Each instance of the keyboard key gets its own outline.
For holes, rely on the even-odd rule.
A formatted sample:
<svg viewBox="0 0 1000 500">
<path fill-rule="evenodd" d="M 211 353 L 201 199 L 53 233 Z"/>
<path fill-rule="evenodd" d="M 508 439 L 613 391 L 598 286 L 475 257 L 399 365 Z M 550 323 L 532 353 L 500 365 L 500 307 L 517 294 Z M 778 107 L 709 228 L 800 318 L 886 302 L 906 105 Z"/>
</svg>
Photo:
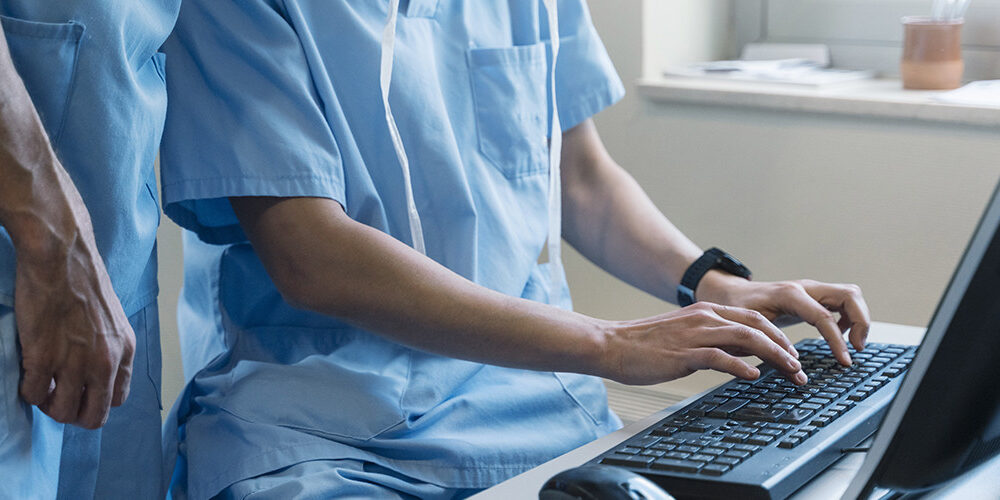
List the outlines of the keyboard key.
<svg viewBox="0 0 1000 500">
<path fill-rule="evenodd" d="M 800 424 L 814 414 L 813 411 L 805 409 L 797 409 L 786 412 L 779 421 L 788 424 Z"/>
<path fill-rule="evenodd" d="M 730 466 L 734 466 L 738 464 L 743 459 L 731 457 L 722 456 L 724 457 L 719 457 L 715 459 L 712 463 Z"/>
<path fill-rule="evenodd" d="M 685 459 L 691 455 L 690 453 L 675 451 L 664 454 L 664 458 Z"/>
<path fill-rule="evenodd" d="M 735 444 L 732 449 L 754 452 L 758 451 L 761 447 L 749 444 Z"/>
<path fill-rule="evenodd" d="M 640 453 L 642 450 L 638 448 L 626 446 L 627 447 L 623 447 L 618 450 L 616 450 L 616 453 L 633 455 L 636 454 Z"/>
<path fill-rule="evenodd" d="M 652 446 L 660 442 L 662 438 L 654 436 L 646 436 L 646 437 L 633 441 L 630 445 L 641 448 L 647 448 Z"/>
<path fill-rule="evenodd" d="M 729 418 L 737 411 L 745 405 L 749 403 L 748 399 L 734 398 L 721 405 L 720 405 L 710 412 L 709 411 L 709 416 L 715 418 Z"/>
<path fill-rule="evenodd" d="M 702 474 L 716 476 L 720 476 L 726 472 L 731 469 L 731 466 L 723 464 L 709 463 L 701 468 L 699 471 Z"/>
<path fill-rule="evenodd" d="M 799 405 L 798 405 L 800 409 L 809 410 L 817 410 L 819 409 L 823 406 L 818 404 L 812 403 L 803 403 Z"/>
<path fill-rule="evenodd" d="M 747 433 L 732 433 L 724 437 L 722 441 L 726 442 L 737 443 L 742 443 L 751 436 Z"/>
<path fill-rule="evenodd" d="M 721 455 L 727 451 L 723 448 L 713 447 L 707 447 L 702 449 L 701 448 L 701 453 L 710 455 L 715 456 Z"/>
<path fill-rule="evenodd" d="M 866 398 L 869 394 L 869 393 L 862 391 L 858 391 L 848 396 L 848 399 L 855 401 L 860 401 Z"/>
<path fill-rule="evenodd" d="M 717 406 L 707 403 L 700 403 L 693 408 L 687 412 L 692 415 L 700 417 L 706 415 Z"/>
<path fill-rule="evenodd" d="M 706 462 L 712 461 L 717 456 L 705 454 L 698 453 L 700 454 L 693 454 L 686 459 L 688 460 Z"/>
<path fill-rule="evenodd" d="M 804 439 L 808 437 L 810 433 L 798 431 L 800 432 L 795 432 L 789 435 L 789 437 L 793 438 Z"/>
<path fill-rule="evenodd" d="M 695 446 L 687 445 L 677 446 L 676 451 L 681 452 L 694 453 L 699 451 L 701 447 Z"/>
<path fill-rule="evenodd" d="M 733 416 L 738 419 L 765 422 L 776 422 L 786 413 L 782 410 L 774 409 L 744 408 L 736 412 Z"/>
<path fill-rule="evenodd" d="M 682 430 L 690 432 L 703 433 L 713 428 L 713 426 L 703 423 L 699 422 L 695 422 L 687 425 L 682 428 Z"/>
<path fill-rule="evenodd" d="M 761 445 L 766 445 L 774 441 L 775 437 L 767 435 L 757 434 L 747 439 L 746 441 L 748 444 Z"/>
<path fill-rule="evenodd" d="M 650 434 L 656 436 L 669 436 L 679 431 L 679 429 L 675 427 L 661 427 L 651 431 Z"/>
<path fill-rule="evenodd" d="M 801 443 L 801 439 L 793 437 L 788 437 L 778 443 L 778 448 L 790 449 L 796 446 Z"/>
<path fill-rule="evenodd" d="M 640 455 L 656 457 L 660 457 L 665 456 L 666 452 L 662 450 L 652 449 L 647 449 L 639 453 Z"/>
<path fill-rule="evenodd" d="M 784 432 L 783 430 L 767 428 L 758 431 L 758 434 L 773 436 L 779 436 L 783 434 Z"/>
<path fill-rule="evenodd" d="M 817 417 L 810 422 L 810 425 L 818 427 L 823 427 L 829 424 L 833 420 L 827 417 L 819 416 L 821 417 Z"/>
<path fill-rule="evenodd" d="M 691 473 L 695 473 L 705 465 L 705 462 L 692 461 L 688 460 L 682 460 L 666 458 L 662 458 L 654 461 L 652 464 L 653 469 Z"/>
<path fill-rule="evenodd" d="M 653 457 L 637 455 L 629 455 L 613 454 L 606 457 L 601 460 L 602 464 L 644 468 L 648 467 L 655 459 Z"/>
<path fill-rule="evenodd" d="M 751 456 L 752 454 L 751 452 L 742 450 L 737 450 L 733 449 L 735 450 L 730 450 L 725 452 L 722 456 L 736 458 L 740 460 L 745 459 Z"/>
<path fill-rule="evenodd" d="M 804 432 L 810 434 L 810 435 L 814 433 L 818 430 L 818 427 L 813 426 L 811 425 L 807 425 L 809 426 L 804 426 L 800 428 L 800 432 Z"/>
</svg>

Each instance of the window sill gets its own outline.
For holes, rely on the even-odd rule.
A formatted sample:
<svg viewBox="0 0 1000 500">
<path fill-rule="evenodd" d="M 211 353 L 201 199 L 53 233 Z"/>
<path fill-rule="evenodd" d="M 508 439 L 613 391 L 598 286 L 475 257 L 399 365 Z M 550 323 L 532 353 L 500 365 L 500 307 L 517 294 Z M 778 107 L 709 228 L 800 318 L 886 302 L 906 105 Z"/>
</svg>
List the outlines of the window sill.
<svg viewBox="0 0 1000 500">
<path fill-rule="evenodd" d="M 659 102 L 734 106 L 786 111 L 869 117 L 888 119 L 915 120 L 923 122 L 1000 128 L 1000 107 L 955 105 L 936 102 L 930 98 L 941 91 L 918 91 L 902 89 L 899 79 L 879 79 L 819 88 L 809 88 L 783 84 L 712 80 L 708 79 L 660 77 L 639 79 L 637 83 L 640 94 Z"/>
</svg>

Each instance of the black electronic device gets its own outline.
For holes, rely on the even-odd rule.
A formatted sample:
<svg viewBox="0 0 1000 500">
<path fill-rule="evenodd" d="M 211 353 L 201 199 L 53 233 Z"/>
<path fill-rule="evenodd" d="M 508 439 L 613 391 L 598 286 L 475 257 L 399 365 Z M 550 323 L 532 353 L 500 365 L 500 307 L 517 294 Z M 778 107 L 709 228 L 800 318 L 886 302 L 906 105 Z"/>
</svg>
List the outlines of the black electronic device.
<svg viewBox="0 0 1000 500">
<path fill-rule="evenodd" d="M 733 379 L 597 457 L 593 462 L 622 466 L 644 475 L 679 498 L 785 498 L 836 461 L 854 451 L 882 425 L 861 468 L 843 499 L 899 498 L 902 492 L 926 491 L 959 476 L 1000 453 L 1000 319 L 1000 189 L 998 185 L 918 348 L 904 345 L 869 344 L 863 352 L 850 351 L 855 363 L 851 368 L 838 366 L 825 342 L 813 338 L 796 344 L 803 367 L 810 380 L 804 388 L 795 386 L 772 368 L 761 364 L 761 378 L 752 382 Z"/>
<path fill-rule="evenodd" d="M 845 494 L 844 499 L 895 497 L 900 493 L 926 491 L 957 477 L 1000 453 L 1000 186 L 998 186 L 936 310 L 908 375 L 891 405 L 857 477 Z"/>
<path fill-rule="evenodd" d="M 539 492 L 539 500 L 674 500 L 671 496 L 649 480 L 640 475 L 622 468 L 604 465 L 585 465 L 563 471 L 549 479 Z"/>
<path fill-rule="evenodd" d="M 683 307 L 696 303 L 695 291 L 704 275 L 712 269 L 720 269 L 728 273 L 750 280 L 753 273 L 744 264 L 734 257 L 721 249 L 713 247 L 706 251 L 688 267 L 683 275 L 677 290 L 678 304 Z"/>
<path fill-rule="evenodd" d="M 914 356 L 915 346 L 871 343 L 860 353 L 849 347 L 854 364 L 850 367 L 841 366 L 834 358 L 828 345 L 820 339 L 807 339 L 796 344 L 803 370 L 810 377 L 806 386 L 797 386 L 773 368 L 760 364 L 761 376 L 755 381 L 733 380 L 716 388 L 596 458 L 593 462 L 624 467 L 647 477 L 678 498 L 747 499 L 784 499 L 871 436 Z"/>
</svg>

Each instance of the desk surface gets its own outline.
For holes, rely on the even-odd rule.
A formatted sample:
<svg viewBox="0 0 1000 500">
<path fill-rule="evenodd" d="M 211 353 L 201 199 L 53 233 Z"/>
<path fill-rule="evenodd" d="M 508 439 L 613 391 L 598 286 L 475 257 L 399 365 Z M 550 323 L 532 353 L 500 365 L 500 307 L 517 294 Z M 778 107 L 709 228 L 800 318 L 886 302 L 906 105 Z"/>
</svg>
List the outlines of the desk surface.
<svg viewBox="0 0 1000 500">
<path fill-rule="evenodd" d="M 701 397 L 704 392 L 576 449 L 480 493 L 471 498 L 478 500 L 500 500 L 536 498 L 540 488 L 550 477 L 564 470 L 581 465 L 622 442 L 654 423 Z M 1000 498 L 1000 482 L 995 478 L 1000 477 L 1000 456 L 973 471 L 954 483 L 930 495 L 926 499 L 939 499 Z M 810 500 L 839 499 L 862 464 L 865 454 L 859 453 L 848 457 L 835 464 L 802 488 L 792 498 L 798 500 Z M 923 335 L 923 328 L 881 323 L 874 323 L 869 338 L 871 342 L 906 344 L 918 344 Z"/>
</svg>

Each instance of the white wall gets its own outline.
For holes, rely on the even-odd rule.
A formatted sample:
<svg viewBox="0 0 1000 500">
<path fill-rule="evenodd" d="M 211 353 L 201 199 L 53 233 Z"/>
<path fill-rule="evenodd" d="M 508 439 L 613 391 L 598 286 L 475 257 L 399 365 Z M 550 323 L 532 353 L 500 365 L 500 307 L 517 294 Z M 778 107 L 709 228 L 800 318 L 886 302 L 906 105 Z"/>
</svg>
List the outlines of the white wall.
<svg viewBox="0 0 1000 500">
<path fill-rule="evenodd" d="M 659 65 L 727 55 L 728 0 L 651 0 L 651 16 L 642 17 L 642 0 L 590 0 L 594 19 L 629 93 L 622 102 L 598 116 L 597 122 L 609 151 L 643 184 L 659 207 L 700 245 L 723 247 L 746 261 L 759 280 L 808 277 L 825 280 L 856 282 L 864 288 L 876 320 L 925 325 L 999 174 L 1000 142 L 993 130 L 704 106 L 665 105 L 649 101 L 636 93 L 632 82 L 642 74 L 642 28 L 648 41 L 647 71 L 657 72 Z M 608 319 L 636 318 L 660 313 L 673 307 L 612 279 L 570 250 L 565 257 L 577 310 Z M 175 227 L 165 221 L 160 240 L 161 321 L 164 352 L 164 402 L 172 403 L 182 381 L 176 337 L 175 301 L 180 282 L 180 246 Z M 664 386 L 663 390 L 690 395 L 720 377 L 697 376 Z M 808 328 L 793 328 L 793 337 L 812 333 Z"/>
<path fill-rule="evenodd" d="M 592 0 L 590 10 L 629 93 L 622 102 L 598 116 L 597 123 L 610 153 L 640 181 L 656 204 L 700 246 L 722 246 L 744 260 L 754 271 L 757 279 L 811 278 L 859 283 L 864 289 L 876 320 L 925 325 L 1000 174 L 1000 143 L 995 130 L 757 110 L 655 103 L 641 96 L 631 84 L 642 72 L 640 25 L 657 24 L 648 16 L 643 20 L 641 0 Z M 672 308 L 612 279 L 572 253 L 566 260 L 577 310 L 606 318 L 628 318 L 655 314 Z M 670 62 L 725 49 L 725 38 L 692 38 L 686 29 L 662 33 L 664 45 L 687 48 L 677 56 L 651 55 Z M 667 389 L 684 395 L 702 389 L 707 381 L 703 378 L 671 384 Z M 704 9 L 691 25 L 719 25 L 717 10 Z M 685 0 L 645 2 L 661 10 L 665 3 L 684 11 Z M 793 335 L 812 334 L 809 328 L 796 327 Z"/>
</svg>

